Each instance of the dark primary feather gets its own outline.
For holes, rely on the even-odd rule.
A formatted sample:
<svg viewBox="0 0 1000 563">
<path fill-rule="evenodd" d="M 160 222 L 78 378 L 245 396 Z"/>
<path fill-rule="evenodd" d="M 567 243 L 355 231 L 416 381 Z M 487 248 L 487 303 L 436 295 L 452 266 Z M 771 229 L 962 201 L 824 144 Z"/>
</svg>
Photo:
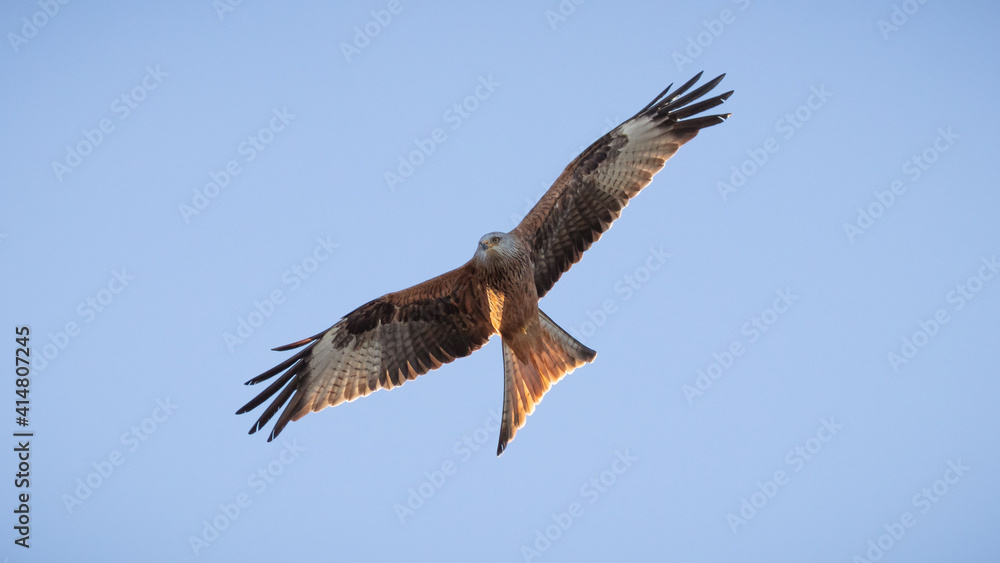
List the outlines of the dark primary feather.
<svg viewBox="0 0 1000 563">
<path fill-rule="evenodd" d="M 731 114 L 724 114 L 687 118 L 720 105 L 731 95 L 732 91 L 692 104 L 715 87 L 726 75 L 722 75 L 687 93 L 700 77 L 700 73 L 671 93 L 669 86 L 635 115 L 595 142 L 570 163 L 553 185 L 513 231 L 527 241 L 533 253 L 535 283 L 539 298 L 544 296 L 554 284 L 611 225 L 631 199 L 647 185 L 678 148 L 697 135 L 699 130 L 722 122 Z"/>
<path fill-rule="evenodd" d="M 402 291 L 388 294 L 363 305 L 345 316 L 328 331 L 277 349 L 285 350 L 305 346 L 302 350 L 270 370 L 248 381 L 248 386 L 259 383 L 281 374 L 275 381 L 239 410 L 237 414 L 248 412 L 274 397 L 251 429 L 251 434 L 261 429 L 287 403 L 269 437 L 269 441 L 278 435 L 289 421 L 297 420 L 306 414 L 366 395 L 378 389 L 394 387 L 460 357 L 467 356 L 487 342 L 493 332 L 489 319 L 488 305 L 470 264 Z"/>
</svg>

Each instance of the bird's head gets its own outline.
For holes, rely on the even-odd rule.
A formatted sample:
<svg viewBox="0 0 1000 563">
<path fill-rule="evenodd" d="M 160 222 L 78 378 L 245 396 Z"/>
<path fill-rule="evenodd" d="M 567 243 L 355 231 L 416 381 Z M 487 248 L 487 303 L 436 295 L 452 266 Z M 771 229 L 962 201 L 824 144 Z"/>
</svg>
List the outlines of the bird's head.
<svg viewBox="0 0 1000 563">
<path fill-rule="evenodd" d="M 482 260 L 493 260 L 499 257 L 504 257 L 516 255 L 517 250 L 515 238 L 507 233 L 499 232 L 492 232 L 480 237 L 476 251 L 476 257 Z"/>
</svg>

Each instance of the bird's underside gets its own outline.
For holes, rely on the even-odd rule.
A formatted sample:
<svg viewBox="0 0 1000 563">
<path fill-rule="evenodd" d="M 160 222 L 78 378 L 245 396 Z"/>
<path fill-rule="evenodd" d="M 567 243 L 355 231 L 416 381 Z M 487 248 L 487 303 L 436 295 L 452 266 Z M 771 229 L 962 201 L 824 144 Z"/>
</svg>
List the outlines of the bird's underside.
<svg viewBox="0 0 1000 563">
<path fill-rule="evenodd" d="M 638 113 L 595 142 L 572 161 L 520 224 L 508 233 L 491 233 L 480 239 L 474 257 L 463 266 L 405 290 L 384 295 L 352 311 L 326 331 L 275 350 L 303 348 L 277 366 L 246 382 L 249 386 L 274 378 L 273 382 L 236 413 L 246 413 L 273 398 L 249 432 L 257 432 L 284 406 L 267 440 L 275 438 L 289 421 L 384 388 L 389 389 L 477 350 L 496 334 L 502 336 L 504 377 L 503 414 L 497 453 L 501 454 L 550 387 L 574 369 L 594 360 L 596 353 L 574 339 L 538 309 L 538 301 L 618 217 L 631 198 L 644 188 L 672 155 L 702 129 L 722 122 L 729 114 L 694 116 L 724 103 L 732 91 L 697 102 L 723 79 L 724 74 L 689 92 L 701 73 L 676 90 L 666 89 Z"/>
</svg>

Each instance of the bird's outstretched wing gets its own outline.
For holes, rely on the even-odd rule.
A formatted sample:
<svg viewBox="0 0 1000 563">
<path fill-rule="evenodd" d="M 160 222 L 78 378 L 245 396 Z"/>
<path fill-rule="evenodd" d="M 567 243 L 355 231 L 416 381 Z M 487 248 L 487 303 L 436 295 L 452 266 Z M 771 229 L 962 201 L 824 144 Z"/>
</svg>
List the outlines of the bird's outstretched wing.
<svg viewBox="0 0 1000 563">
<path fill-rule="evenodd" d="M 326 331 L 309 338 L 274 349 L 281 351 L 307 346 L 274 368 L 248 381 L 248 385 L 257 384 L 280 374 L 276 380 L 236 413 L 240 414 L 250 411 L 277 394 L 250 430 L 251 435 L 259 430 L 287 403 L 267 441 L 276 437 L 289 421 L 299 419 L 309 413 L 361 397 L 381 388 L 390 389 L 453 360 L 470 354 L 485 344 L 494 332 L 489 316 L 488 302 L 475 278 L 469 264 L 402 291 L 388 294 L 359 307 Z"/>
<path fill-rule="evenodd" d="M 721 104 L 731 95 L 732 91 L 692 104 L 714 88 L 725 75 L 720 76 L 684 95 L 702 77 L 700 73 L 673 92 L 668 88 L 635 115 L 596 141 L 569 164 L 553 185 L 513 231 L 529 243 L 533 256 L 535 284 L 539 298 L 544 296 L 564 272 L 579 261 L 584 251 L 606 231 L 632 198 L 651 182 L 652 178 L 681 146 L 696 136 L 700 129 L 723 122 L 730 114 L 691 117 Z"/>
</svg>

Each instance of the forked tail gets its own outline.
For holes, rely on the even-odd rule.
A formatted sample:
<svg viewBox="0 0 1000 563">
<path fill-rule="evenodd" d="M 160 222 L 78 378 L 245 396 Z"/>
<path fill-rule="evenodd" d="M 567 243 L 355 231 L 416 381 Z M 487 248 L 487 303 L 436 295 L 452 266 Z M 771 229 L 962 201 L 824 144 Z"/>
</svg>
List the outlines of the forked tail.
<svg viewBox="0 0 1000 563">
<path fill-rule="evenodd" d="M 502 454 L 504 450 L 547 391 L 566 374 L 571 373 L 574 369 L 594 360 L 596 352 L 580 343 L 552 321 L 546 314 L 539 310 L 539 331 L 530 331 L 514 343 L 503 342 L 503 355 L 505 382 L 504 386 L 503 417 L 498 446 L 497 455 Z M 515 348 L 521 352 L 521 357 L 514 352 Z"/>
</svg>

